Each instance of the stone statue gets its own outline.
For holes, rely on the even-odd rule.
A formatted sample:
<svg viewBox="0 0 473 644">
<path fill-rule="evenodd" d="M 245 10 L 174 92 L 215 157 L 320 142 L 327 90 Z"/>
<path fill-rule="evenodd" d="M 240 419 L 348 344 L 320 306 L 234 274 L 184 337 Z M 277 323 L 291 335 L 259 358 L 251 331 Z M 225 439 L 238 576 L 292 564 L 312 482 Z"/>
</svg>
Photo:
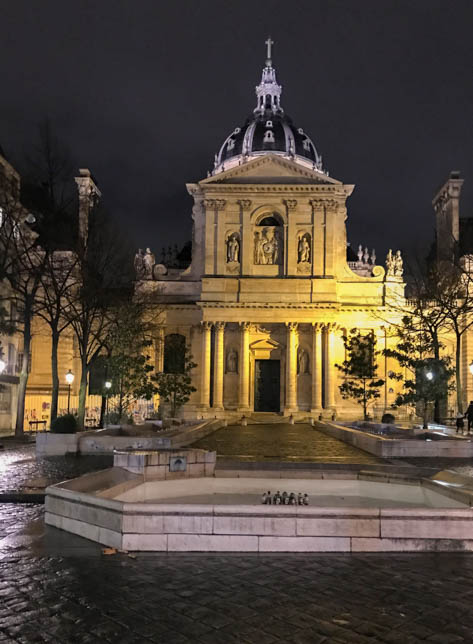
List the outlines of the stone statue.
<svg viewBox="0 0 473 644">
<path fill-rule="evenodd" d="M 385 261 L 386 267 L 386 276 L 390 276 L 394 275 L 394 259 L 392 253 L 392 249 L 389 249 L 389 250 L 386 257 L 386 263 Z"/>
<path fill-rule="evenodd" d="M 361 264 L 363 260 L 363 251 L 361 243 L 358 248 L 357 257 L 358 255 L 358 260 Z"/>
<path fill-rule="evenodd" d="M 393 260 L 394 264 L 394 275 L 399 277 L 403 275 L 403 261 L 401 255 L 401 251 L 397 250 L 395 256 Z"/>
<path fill-rule="evenodd" d="M 273 265 L 279 263 L 279 242 L 277 234 L 272 228 L 266 229 L 266 228 L 261 232 L 257 231 L 255 234 L 255 264 L 264 265 Z"/>
<path fill-rule="evenodd" d="M 305 234 L 300 238 L 298 246 L 298 263 L 306 263 L 310 262 L 310 245 L 307 236 L 309 235 Z"/>
<path fill-rule="evenodd" d="M 298 373 L 301 374 L 305 374 L 309 373 L 308 366 L 309 368 L 309 357 L 307 352 L 303 349 L 301 349 L 299 353 L 298 360 Z"/>
<path fill-rule="evenodd" d="M 260 265 L 264 263 L 264 257 L 263 246 L 264 240 L 260 231 L 256 231 L 255 236 L 254 260 L 254 263 Z"/>
<path fill-rule="evenodd" d="M 155 256 L 151 251 L 149 247 L 147 247 L 143 259 L 144 271 L 143 277 L 146 279 L 153 279 L 153 270 L 155 263 Z"/>
<path fill-rule="evenodd" d="M 140 248 L 136 254 L 135 253 L 134 264 L 135 274 L 137 279 L 143 279 L 145 271 L 144 260 L 143 250 Z"/>
<path fill-rule="evenodd" d="M 240 246 L 237 234 L 235 233 L 228 238 L 227 243 L 227 263 L 234 262 L 239 262 Z"/>
<path fill-rule="evenodd" d="M 227 373 L 237 373 L 238 369 L 238 355 L 236 350 L 235 349 L 231 349 L 227 354 L 226 369 Z"/>
</svg>

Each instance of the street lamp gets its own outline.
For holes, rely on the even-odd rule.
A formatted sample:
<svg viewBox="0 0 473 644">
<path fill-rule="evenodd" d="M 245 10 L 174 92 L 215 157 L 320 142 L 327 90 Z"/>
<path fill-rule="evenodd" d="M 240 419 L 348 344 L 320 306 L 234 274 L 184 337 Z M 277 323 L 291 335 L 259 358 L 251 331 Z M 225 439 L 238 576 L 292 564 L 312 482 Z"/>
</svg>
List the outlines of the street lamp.
<svg viewBox="0 0 473 644">
<path fill-rule="evenodd" d="M 108 403 L 110 390 L 112 386 L 112 382 L 108 380 L 105 382 L 106 394 L 106 409 L 107 423 L 108 421 Z"/>
<path fill-rule="evenodd" d="M 7 366 L 5 361 L 4 360 L 0 358 L 0 374 L 2 374 L 6 367 Z"/>
<path fill-rule="evenodd" d="M 70 412 L 70 404 L 71 384 L 73 383 L 74 379 L 74 375 L 71 370 L 70 368 L 65 377 L 68 385 L 68 415 Z"/>
<path fill-rule="evenodd" d="M 426 374 L 426 378 L 430 381 L 433 380 L 433 376 L 434 377 L 432 372 L 430 371 L 429 370 Z"/>
</svg>

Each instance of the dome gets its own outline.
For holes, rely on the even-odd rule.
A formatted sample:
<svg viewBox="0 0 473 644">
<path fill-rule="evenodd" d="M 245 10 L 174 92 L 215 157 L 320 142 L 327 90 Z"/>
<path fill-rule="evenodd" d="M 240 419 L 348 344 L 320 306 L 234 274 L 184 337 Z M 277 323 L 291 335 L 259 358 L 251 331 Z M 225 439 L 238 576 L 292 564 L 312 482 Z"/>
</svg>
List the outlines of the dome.
<svg viewBox="0 0 473 644">
<path fill-rule="evenodd" d="M 286 114 L 280 104 L 282 89 L 277 83 L 275 70 L 272 66 L 271 53 L 272 42 L 269 38 L 266 42 L 268 49 L 266 65 L 263 69 L 261 83 L 256 87 L 257 103 L 252 115 L 248 118 L 242 127 L 237 127 L 225 140 L 215 158 L 213 175 L 262 155 L 271 153 L 283 156 L 312 169 L 322 171 L 322 159 L 312 141 L 302 128 L 297 128 Z"/>
</svg>

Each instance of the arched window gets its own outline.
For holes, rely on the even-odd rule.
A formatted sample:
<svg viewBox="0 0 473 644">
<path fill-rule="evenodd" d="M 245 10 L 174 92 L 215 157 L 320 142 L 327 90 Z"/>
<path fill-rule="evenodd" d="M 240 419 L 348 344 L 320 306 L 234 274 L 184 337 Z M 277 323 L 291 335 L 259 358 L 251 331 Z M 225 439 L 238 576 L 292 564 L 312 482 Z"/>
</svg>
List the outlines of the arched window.
<svg viewBox="0 0 473 644">
<path fill-rule="evenodd" d="M 267 227 L 281 226 L 282 224 L 277 214 L 275 212 L 274 214 L 265 216 L 264 218 L 259 221 L 258 226 Z"/>
<path fill-rule="evenodd" d="M 274 143 L 275 139 L 274 137 L 274 133 L 270 130 L 266 130 L 263 141 L 265 143 Z"/>
<path fill-rule="evenodd" d="M 183 373 L 185 366 L 185 355 L 186 343 L 185 336 L 178 334 L 170 334 L 165 337 L 164 346 L 164 373 Z"/>
</svg>

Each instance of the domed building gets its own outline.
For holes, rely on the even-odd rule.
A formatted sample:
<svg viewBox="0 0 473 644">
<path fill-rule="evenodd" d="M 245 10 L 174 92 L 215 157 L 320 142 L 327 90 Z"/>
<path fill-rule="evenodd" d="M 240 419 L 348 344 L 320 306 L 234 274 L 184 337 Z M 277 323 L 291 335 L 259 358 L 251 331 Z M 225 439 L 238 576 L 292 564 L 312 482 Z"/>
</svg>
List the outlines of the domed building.
<svg viewBox="0 0 473 644">
<path fill-rule="evenodd" d="M 338 387 L 341 377 L 335 365 L 344 359 L 343 333 L 355 327 L 376 336 L 379 351 L 389 342 L 381 313 L 391 297 L 403 298 L 402 266 L 395 271 L 376 265 L 375 253 L 361 247 L 347 259 L 346 202 L 355 187 L 331 177 L 323 167 L 321 155 L 305 130 L 295 125 L 282 107 L 282 88 L 277 81 L 271 54 L 272 41 L 268 38 L 266 61 L 256 93 L 256 106 L 242 126 L 235 127 L 224 140 L 216 154 L 212 171 L 204 179 L 186 186 L 194 201 L 193 211 L 192 263 L 184 272 L 155 264 L 152 252 L 137 257 L 137 291 L 155 291 L 163 306 L 165 319 L 156 343 L 156 370 L 166 371 L 166 343 L 179 337 L 183 347 L 187 343 L 197 365 L 192 375 L 197 390 L 184 408 L 185 417 L 218 417 L 263 412 L 331 417 L 337 409 L 338 416 L 358 414 L 355 402 L 343 400 Z M 390 407 L 396 396 L 396 390 L 386 385 L 374 413 L 381 413 Z M 383 357 L 378 372 L 383 379 L 391 367 Z"/>
</svg>

